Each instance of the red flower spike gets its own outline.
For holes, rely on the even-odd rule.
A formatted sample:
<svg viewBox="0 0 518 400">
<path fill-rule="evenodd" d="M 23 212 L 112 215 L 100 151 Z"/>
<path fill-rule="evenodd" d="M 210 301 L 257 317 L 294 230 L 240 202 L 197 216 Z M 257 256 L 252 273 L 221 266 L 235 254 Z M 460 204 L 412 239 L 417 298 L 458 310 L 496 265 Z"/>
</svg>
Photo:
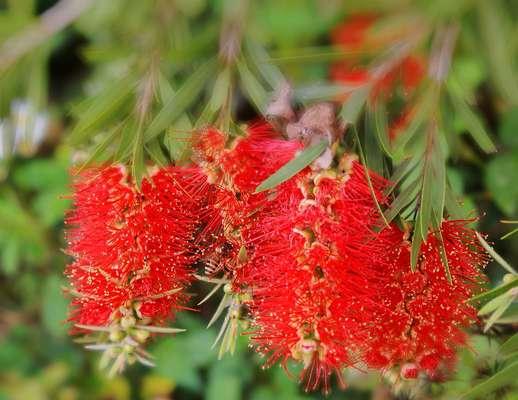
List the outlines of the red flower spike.
<svg viewBox="0 0 518 400">
<path fill-rule="evenodd" d="M 370 14 L 361 14 L 351 17 L 332 31 L 331 36 L 332 43 L 340 47 L 346 51 L 353 52 L 360 50 L 371 50 L 388 46 L 398 40 L 399 36 L 406 33 L 405 29 L 393 36 L 368 35 L 370 29 L 378 17 Z M 411 54 L 403 59 L 375 83 L 372 93 L 373 98 L 380 96 L 387 98 L 392 95 L 397 84 L 401 82 L 405 98 L 411 96 L 422 81 L 425 75 L 425 61 L 420 57 Z M 331 65 L 329 74 L 331 80 L 348 85 L 363 85 L 369 83 L 373 78 L 360 53 L 342 60 L 336 62 Z M 347 101 L 347 95 L 338 100 Z"/>
<path fill-rule="evenodd" d="M 76 260 L 65 269 L 71 285 L 70 293 L 74 296 L 69 320 L 75 324 L 73 333 L 92 331 L 104 332 L 106 343 L 91 345 L 92 349 L 108 350 L 105 359 L 116 358 L 111 372 L 121 371 L 126 362 L 137 360 L 150 364 L 139 345 L 153 332 L 173 332 L 178 330 L 162 327 L 166 321 L 172 319 L 176 310 L 182 308 L 187 299 L 184 289 L 193 280 L 189 266 L 194 260 L 192 244 L 203 194 L 195 191 L 206 179 L 195 169 L 166 168 L 159 170 L 142 182 L 142 188 L 138 190 L 122 166 L 112 166 L 103 168 L 92 168 L 78 176 L 74 185 L 74 208 L 67 217 L 69 246 L 67 251 Z"/>
<path fill-rule="evenodd" d="M 206 240 L 205 258 L 209 260 L 211 274 L 223 270 L 230 271 L 241 265 L 243 260 L 239 260 L 239 255 L 243 253 L 243 248 L 248 252 L 246 234 L 255 217 L 264 205 L 267 197 L 266 193 L 254 193 L 256 188 L 261 182 L 294 157 L 296 152 L 303 148 L 300 142 L 291 142 L 280 139 L 268 123 L 259 123 L 247 128 L 248 136 L 235 138 L 231 146 L 225 148 L 226 136 L 215 129 L 209 129 L 202 133 L 196 147 L 198 162 L 213 186 L 209 201 L 213 211 L 206 216 L 206 226 L 202 235 Z"/>
<path fill-rule="evenodd" d="M 377 18 L 375 15 L 369 14 L 358 14 L 351 17 L 345 22 L 337 26 L 331 33 L 331 39 L 333 43 L 342 47 L 347 50 L 355 50 L 364 46 L 368 31 L 373 25 Z"/>
<path fill-rule="evenodd" d="M 240 322 L 246 323 L 242 318 L 245 314 L 245 304 L 249 302 L 249 290 L 246 282 L 238 282 L 237 276 L 244 267 L 252 254 L 253 248 L 249 239 L 249 233 L 267 202 L 267 193 L 254 193 L 257 186 L 270 175 L 294 157 L 295 153 L 303 147 L 301 143 L 281 140 L 269 124 L 262 123 L 253 125 L 247 129 L 247 136 L 236 138 L 228 145 L 226 136 L 217 130 L 209 129 L 201 134 L 195 149 L 199 164 L 207 175 L 209 182 L 213 184 L 209 202 L 213 211 L 205 217 L 205 227 L 200 236 L 200 243 L 203 243 L 200 258 L 206 265 L 206 275 L 212 276 L 222 271 L 229 283 L 226 287 L 226 294 L 223 299 L 228 309 L 228 323 L 223 323 L 218 339 L 222 340 L 220 356 L 227 351 L 232 353 Z"/>
<path fill-rule="evenodd" d="M 419 371 L 434 379 L 442 375 L 443 370 L 450 370 L 454 367 L 457 348 L 466 344 L 467 337 L 463 330 L 476 321 L 476 310 L 466 301 L 479 290 L 479 285 L 483 278 L 481 270 L 489 259 L 477 239 L 474 231 L 466 227 L 466 221 L 444 221 L 441 227 L 441 232 L 452 278 L 451 285 L 447 280 L 440 252 L 441 238 L 437 233 L 431 232 L 422 247 L 416 273 L 410 270 L 410 244 L 405 238 L 405 234 L 394 226 L 386 229 L 377 236 L 377 248 L 371 249 L 372 263 L 380 272 L 380 276 L 384 283 L 377 290 L 377 301 L 382 305 L 373 319 L 368 341 L 370 349 L 366 354 L 365 361 L 370 367 L 385 369 L 404 365 L 401 373 L 405 375 L 404 366 L 409 363 L 416 366 Z"/>
<path fill-rule="evenodd" d="M 269 356 L 267 366 L 279 361 L 284 366 L 290 358 L 300 362 L 304 368 L 300 377 L 308 391 L 321 387 L 328 392 L 330 375 L 334 373 L 342 385 L 342 369 L 357 362 L 360 350 L 366 337 L 364 333 L 375 309 L 366 290 L 375 273 L 363 260 L 368 246 L 364 239 L 373 235 L 368 226 L 375 223 L 379 217 L 370 192 L 364 169 L 351 156 L 345 156 L 337 170 L 319 173 L 305 170 L 275 190 L 275 198 L 271 200 L 253 230 L 255 235 L 253 256 L 248 265 L 240 271 L 239 281 L 252 287 L 251 315 L 254 329 L 251 336 L 258 352 Z M 376 192 L 380 193 L 386 183 L 383 179 L 372 175 Z"/>
</svg>

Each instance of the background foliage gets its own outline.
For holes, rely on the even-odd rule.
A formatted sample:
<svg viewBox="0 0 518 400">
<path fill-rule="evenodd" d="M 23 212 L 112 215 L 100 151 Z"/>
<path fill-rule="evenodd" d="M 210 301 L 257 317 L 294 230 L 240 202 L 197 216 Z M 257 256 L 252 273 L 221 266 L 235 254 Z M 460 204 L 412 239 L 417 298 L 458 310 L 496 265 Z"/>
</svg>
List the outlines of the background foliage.
<svg viewBox="0 0 518 400">
<path fill-rule="evenodd" d="M 319 394 L 306 395 L 277 367 L 264 372 L 257 356 L 246 350 L 246 341 L 239 342 L 240 351 L 217 362 L 217 350 L 211 349 L 217 330 L 204 328 L 218 299 L 203 305 L 197 313 L 180 314 L 178 325 L 187 328 L 190 333 L 158 339 L 151 350 L 156 357 L 157 368 L 133 367 L 126 376 L 110 380 L 97 370 L 97 355 L 87 354 L 67 336 L 66 316 L 67 300 L 62 297 L 63 270 L 68 258 L 63 254 L 63 215 L 68 206 L 69 170 L 72 163 L 113 158 L 129 162 L 137 175 L 142 175 L 145 158 L 160 164 L 174 160 L 180 163 L 188 159 L 189 130 L 192 126 L 215 121 L 231 130 L 239 131 L 238 121 L 250 119 L 263 109 L 281 71 L 296 85 L 295 98 L 302 103 L 335 97 L 340 89 L 328 82 L 329 62 L 344 56 L 329 46 L 329 34 L 333 27 L 355 12 L 366 11 L 409 18 L 417 14 L 434 24 L 455 23 L 461 28 L 451 72 L 459 86 L 445 112 L 449 133 L 458 143 L 445 171 L 455 194 L 463 199 L 465 208 L 481 218 L 475 222 L 489 237 L 498 252 L 511 265 L 518 266 L 518 235 L 498 240 L 517 226 L 499 222 L 518 218 L 518 3 L 514 1 L 406 1 L 262 0 L 242 10 L 244 2 L 216 0 L 152 0 L 68 1 L 72 9 L 93 4 L 73 24 L 53 34 L 30 37 L 38 45 L 18 56 L 8 40 L 27 31 L 36 18 L 55 4 L 50 0 L 0 0 L 0 140 L 0 379 L 0 399 L 228 399 L 319 398 Z M 516 342 L 500 347 L 517 326 L 515 296 L 509 302 L 510 308 L 493 319 L 507 318 L 483 333 L 482 325 L 472 331 L 472 351 L 463 351 L 455 378 L 443 386 L 432 386 L 429 398 L 456 398 L 489 376 L 498 376 L 503 385 L 489 383 L 480 398 L 518 399 L 509 376 L 516 376 Z M 352 371 L 347 379 L 351 386 L 346 392 L 334 390 L 330 398 L 384 399 L 390 396 L 379 377 Z M 220 36 L 244 41 L 242 51 L 228 64 L 216 62 Z M 505 270 L 493 263 L 487 270 L 491 287 L 501 285 Z M 9 146 L 8 129 L 26 129 L 25 141 Z M 486 129 L 497 150 L 488 154 L 473 144 L 485 141 Z M 148 97 L 148 85 L 158 85 L 159 99 Z M 246 14 L 246 31 L 237 35 L 238 21 Z M 198 283 L 192 290 L 202 297 L 209 289 Z M 35 136 L 37 120 L 44 124 L 44 137 Z M 485 308 L 485 315 L 491 315 L 502 303 Z M 27 105 L 23 112 L 12 108 L 15 102 Z"/>
</svg>

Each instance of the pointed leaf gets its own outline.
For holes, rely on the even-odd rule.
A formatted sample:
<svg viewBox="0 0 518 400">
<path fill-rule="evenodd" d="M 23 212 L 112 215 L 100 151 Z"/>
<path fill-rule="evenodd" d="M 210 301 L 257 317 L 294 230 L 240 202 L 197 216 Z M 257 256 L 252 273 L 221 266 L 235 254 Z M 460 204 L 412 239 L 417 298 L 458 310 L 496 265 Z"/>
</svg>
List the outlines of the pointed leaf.
<svg viewBox="0 0 518 400">
<path fill-rule="evenodd" d="M 286 181 L 308 166 L 317 158 L 321 155 L 323 151 L 328 147 L 328 140 L 323 140 L 316 144 L 307 148 L 269 177 L 262 182 L 255 190 L 256 193 L 271 189 L 275 187 L 281 183 Z"/>
<path fill-rule="evenodd" d="M 504 386 L 511 384 L 516 384 L 516 377 L 518 373 L 518 362 L 514 362 L 501 370 L 489 378 L 480 383 L 474 387 L 466 393 L 459 399 L 464 400 L 481 398 L 485 395 L 491 393 Z"/>
<path fill-rule="evenodd" d="M 266 104 L 268 97 L 267 92 L 256 77 L 252 73 L 246 64 L 241 60 L 237 63 L 240 79 L 246 96 L 263 115 L 266 109 Z"/>
<path fill-rule="evenodd" d="M 122 79 L 106 87 L 102 92 L 95 96 L 95 100 L 82 114 L 77 124 L 70 134 L 68 138 L 71 144 L 76 145 L 81 143 L 88 139 L 91 135 L 97 133 L 96 129 L 106 122 L 110 118 L 111 118 L 130 96 L 133 92 L 135 84 L 131 76 L 127 76 Z"/>
<path fill-rule="evenodd" d="M 496 148 L 492 140 L 487 132 L 481 119 L 471 108 L 463 97 L 459 93 L 459 91 L 449 86 L 449 93 L 451 97 L 453 105 L 466 125 L 466 127 L 470 134 L 477 143 L 481 149 L 487 153 L 492 153 L 496 151 Z"/>
<path fill-rule="evenodd" d="M 216 64 L 214 59 L 206 62 L 201 66 L 187 79 L 176 93 L 165 104 L 149 125 L 145 133 L 145 142 L 151 140 L 167 129 L 172 123 L 178 119 L 193 102 L 197 100 L 198 96 L 210 78 Z"/>
<path fill-rule="evenodd" d="M 341 110 L 339 116 L 344 123 L 348 125 L 355 125 L 364 107 L 370 92 L 370 86 L 364 86 L 358 88 L 351 94 L 349 96 L 343 105 Z"/>
<path fill-rule="evenodd" d="M 513 288 L 518 286 L 518 279 L 515 279 L 510 282 L 499 286 L 490 290 L 480 294 L 473 297 L 468 301 L 472 302 L 479 302 L 484 303 L 489 301 L 505 293 Z"/>
<path fill-rule="evenodd" d="M 515 333 L 514 335 L 510 337 L 507 341 L 502 344 L 499 350 L 501 354 L 507 355 L 512 353 L 518 351 L 518 333 Z"/>
</svg>

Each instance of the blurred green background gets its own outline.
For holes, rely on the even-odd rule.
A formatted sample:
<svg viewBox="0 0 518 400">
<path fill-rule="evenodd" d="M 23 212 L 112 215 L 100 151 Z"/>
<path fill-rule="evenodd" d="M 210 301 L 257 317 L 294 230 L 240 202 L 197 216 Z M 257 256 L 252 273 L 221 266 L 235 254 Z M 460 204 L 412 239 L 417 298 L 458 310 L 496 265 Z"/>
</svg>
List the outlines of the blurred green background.
<svg viewBox="0 0 518 400">
<path fill-rule="evenodd" d="M 64 254 L 63 216 L 69 206 L 69 169 L 76 154 L 64 141 L 68 130 L 75 123 L 73 107 L 118 72 L 117 58 L 133 46 L 139 47 L 136 39 L 148 29 L 139 11 L 147 1 L 107 0 L 29 55 L 27 63 L 0 78 L 0 133 L 5 134 L 5 121 L 19 127 L 22 122 L 12 110 L 12 102 L 32 100 L 45 123 L 45 135 L 41 138 L 29 138 L 16 154 L 0 154 L 0 399 L 63 400 L 90 399 L 199 399 L 220 400 L 249 399 L 253 400 L 319 398 L 320 394 L 306 394 L 278 366 L 263 372 L 260 358 L 247 348 L 246 339 L 241 340 L 237 354 L 217 361 L 217 350 L 210 349 L 218 328 L 205 329 L 217 300 L 204 304 L 197 313 L 181 313 L 175 326 L 186 327 L 189 333 L 158 338 L 150 349 L 156 358 L 156 369 L 134 366 L 124 376 L 109 380 L 97 367 L 98 355 L 86 352 L 67 335 L 67 301 L 62 293 L 64 267 L 69 260 Z M 479 228 L 487 234 L 497 250 L 511 265 L 518 266 L 518 234 L 504 240 L 498 239 L 514 228 L 499 221 L 516 219 L 518 214 L 518 105 L 515 101 L 517 94 L 505 95 L 493 69 L 501 68 L 483 46 L 484 27 L 490 30 L 495 28 L 479 16 L 478 1 L 453 1 L 376 1 L 369 5 L 372 11 L 383 13 L 415 8 L 433 18 L 458 19 L 464 32 L 453 65 L 454 74 L 475 94 L 477 112 L 488 127 L 498 149 L 497 153 L 486 156 L 467 144 L 463 145 L 449 164 L 448 172 L 454 191 L 463 198 L 466 208 L 480 216 Z M 249 29 L 272 50 L 284 73 L 296 82 L 306 83 L 325 82 L 328 74 L 328 60 L 310 56 L 312 46 L 327 46 L 331 29 L 353 12 L 363 11 L 366 5 L 356 1 L 262 0 L 252 13 Z M 183 16 L 171 30 L 187 42 L 182 52 L 171 54 L 171 62 L 180 65 L 217 43 L 217 24 L 222 2 L 205 0 L 176 0 L 175 6 Z M 474 328 L 472 339 L 473 351 L 463 351 L 456 376 L 448 384 L 432 386 L 429 398 L 454 398 L 497 368 L 499 361 L 494 338 L 511 331 L 513 326 L 497 328 L 484 337 Z M 52 0 L 6 2 L 0 0 L 0 43 L 17 32 L 33 17 L 26 10 L 35 6 L 37 15 L 55 4 Z M 379 376 L 353 371 L 346 373 L 350 388 L 344 392 L 334 389 L 329 399 L 389 399 L 390 395 Z M 509 58 L 514 64 L 518 59 L 518 1 L 494 1 Z M 518 399 L 518 393 L 509 390 L 495 393 L 495 399 Z M 499 282 L 502 272 L 491 264 L 488 273 L 492 282 Z M 245 100 L 241 100 L 240 112 L 245 118 L 254 115 Z M 198 284 L 192 289 L 200 298 L 209 291 L 208 287 Z M 465 130 L 463 120 L 454 121 L 453 125 L 460 136 Z M 290 60 L 291 55 L 303 56 L 307 50 L 308 58 Z M 190 42 L 191 34 L 198 39 Z"/>
</svg>

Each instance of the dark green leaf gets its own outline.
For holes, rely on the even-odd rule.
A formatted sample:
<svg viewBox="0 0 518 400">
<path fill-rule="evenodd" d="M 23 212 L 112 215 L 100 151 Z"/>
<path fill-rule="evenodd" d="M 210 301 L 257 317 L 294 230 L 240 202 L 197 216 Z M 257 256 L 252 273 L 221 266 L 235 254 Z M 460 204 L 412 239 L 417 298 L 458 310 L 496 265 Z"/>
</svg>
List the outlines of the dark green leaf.
<svg viewBox="0 0 518 400">
<path fill-rule="evenodd" d="M 518 171 L 518 154 L 504 154 L 493 159 L 487 164 L 484 178 L 486 187 L 490 190 L 495 202 L 502 211 L 511 216 L 518 212 L 518 187 L 515 176 L 511 171 Z"/>
<path fill-rule="evenodd" d="M 169 162 L 164 154 L 158 138 L 147 143 L 145 146 L 147 154 L 150 156 L 154 163 L 161 167 L 163 167 L 169 164 Z"/>
<path fill-rule="evenodd" d="M 474 387 L 462 396 L 461 399 L 472 399 L 481 398 L 486 395 L 493 392 L 502 387 L 512 384 L 516 384 L 516 377 L 518 373 L 518 362 L 514 362 L 501 370 L 489 378 L 480 383 Z"/>
<path fill-rule="evenodd" d="M 388 132 L 388 128 L 387 113 L 384 104 L 379 101 L 375 103 L 374 108 L 371 112 L 372 113 L 371 118 L 373 118 L 375 122 L 375 131 L 377 139 L 380 145 L 383 150 L 389 157 L 393 157 L 389 140 Z"/>
<path fill-rule="evenodd" d="M 514 335 L 510 337 L 507 341 L 502 344 L 499 350 L 501 354 L 506 355 L 510 354 L 514 352 L 518 351 L 518 333 L 515 333 Z"/>
<path fill-rule="evenodd" d="M 263 115 L 266 108 L 266 103 L 268 99 L 268 96 L 266 91 L 257 78 L 253 74 L 245 63 L 241 59 L 237 64 L 240 77 L 243 88 L 246 96 Z"/>
<path fill-rule="evenodd" d="M 249 39 L 245 41 L 245 50 L 252 65 L 260 72 L 262 76 L 268 83 L 272 89 L 276 90 L 285 79 L 278 68 L 270 62 L 269 56 L 265 49 L 258 43 Z"/>
<path fill-rule="evenodd" d="M 256 188 L 256 193 L 271 189 L 291 178 L 293 176 L 309 165 L 317 158 L 321 155 L 328 145 L 327 140 L 323 140 L 317 144 L 307 148 L 265 180 Z"/>
<path fill-rule="evenodd" d="M 49 276 L 46 281 L 43 289 L 42 300 L 42 318 L 45 328 L 52 334 L 56 336 L 63 336 L 66 332 L 66 328 L 65 324 L 67 313 L 67 302 L 62 293 L 63 282 L 57 276 Z"/>
<path fill-rule="evenodd" d="M 343 105 L 341 110 L 339 116 L 344 123 L 348 125 L 355 125 L 364 107 L 370 92 L 370 86 L 365 86 L 357 89 L 353 92 L 350 95 Z"/>
<path fill-rule="evenodd" d="M 392 203 L 389 209 L 385 212 L 385 216 L 386 220 L 390 223 L 394 218 L 400 214 L 402 210 L 410 204 L 414 202 L 419 190 L 419 186 L 416 181 L 409 183 L 405 189 L 401 191 Z"/>
<path fill-rule="evenodd" d="M 509 290 L 513 288 L 518 286 L 518 278 L 510 282 L 499 286 L 495 288 L 475 296 L 470 299 L 470 302 L 478 302 L 485 303 L 505 293 Z"/>
<path fill-rule="evenodd" d="M 410 266 L 412 271 L 415 271 L 416 269 L 419 258 L 422 241 L 421 228 L 419 225 L 421 220 L 417 218 L 414 228 L 414 232 L 412 238 L 411 255 Z"/>
<path fill-rule="evenodd" d="M 97 133 L 97 129 L 103 125 L 109 119 L 110 119 L 132 94 L 134 89 L 135 83 L 131 76 L 127 76 L 122 79 L 113 83 L 112 85 L 108 85 L 102 92 L 95 96 L 95 100 L 81 116 L 77 124 L 70 134 L 69 141 L 74 145 L 80 144 L 86 140 L 91 136 Z"/>
<path fill-rule="evenodd" d="M 510 148 L 517 149 L 518 147 L 518 107 L 513 107 L 502 115 L 502 117 L 499 129 L 499 136 L 501 140 L 504 145 Z"/>
<path fill-rule="evenodd" d="M 206 62 L 195 71 L 184 83 L 179 90 L 175 93 L 173 97 L 168 100 L 150 124 L 145 132 L 144 138 L 144 142 L 148 142 L 156 137 L 165 130 L 178 119 L 193 102 L 197 100 L 198 96 L 213 73 L 216 64 L 214 59 Z"/>
<path fill-rule="evenodd" d="M 464 98 L 459 95 L 459 90 L 449 87 L 449 93 L 451 97 L 453 105 L 465 124 L 468 131 L 483 151 L 490 153 L 495 152 L 496 149 L 492 140 L 486 130 L 482 121 L 478 115 L 473 111 Z"/>
</svg>

